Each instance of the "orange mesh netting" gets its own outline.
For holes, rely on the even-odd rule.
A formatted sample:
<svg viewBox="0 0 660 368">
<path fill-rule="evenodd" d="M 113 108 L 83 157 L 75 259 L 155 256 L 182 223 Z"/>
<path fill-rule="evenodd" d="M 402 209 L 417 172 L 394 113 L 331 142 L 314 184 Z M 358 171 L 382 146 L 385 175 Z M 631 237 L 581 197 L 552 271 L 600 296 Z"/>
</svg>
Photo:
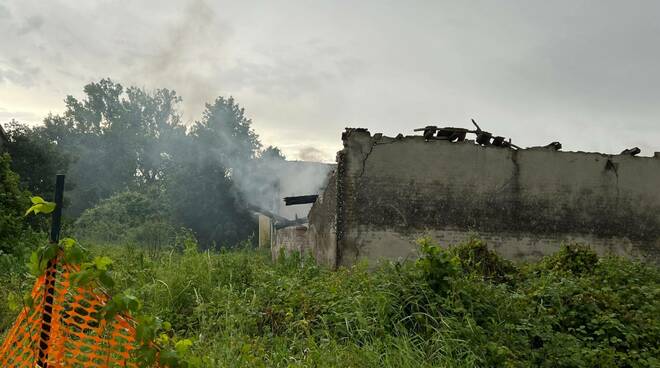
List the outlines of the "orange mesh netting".
<svg viewBox="0 0 660 368">
<path fill-rule="evenodd" d="M 0 349 L 0 367 L 59 368 L 79 367 L 83 368 L 120 367 L 138 367 L 130 358 L 131 351 L 136 348 L 134 322 L 128 317 L 120 314 L 109 320 L 98 317 L 109 298 L 103 291 L 92 286 L 82 287 L 71 287 L 70 276 L 79 270 L 79 266 L 58 262 L 57 258 L 50 261 L 46 272 L 38 278 L 31 293 L 34 303 L 32 307 L 25 307 L 20 313 Z"/>
</svg>

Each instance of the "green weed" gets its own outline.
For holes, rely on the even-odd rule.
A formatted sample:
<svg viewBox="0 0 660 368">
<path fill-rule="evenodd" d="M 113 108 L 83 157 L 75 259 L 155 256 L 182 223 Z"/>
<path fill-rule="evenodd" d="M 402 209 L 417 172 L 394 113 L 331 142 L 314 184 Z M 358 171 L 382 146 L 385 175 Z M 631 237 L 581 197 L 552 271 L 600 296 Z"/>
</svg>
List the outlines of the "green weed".
<svg viewBox="0 0 660 368">
<path fill-rule="evenodd" d="M 143 301 L 143 312 L 170 322 L 173 333 L 193 342 L 191 353 L 204 361 L 207 366 L 295 367 L 658 367 L 660 352 L 660 272 L 658 267 L 613 257 L 593 261 L 586 248 L 577 248 L 584 259 L 570 264 L 565 250 L 538 263 L 514 266 L 493 254 L 481 242 L 475 241 L 445 250 L 428 240 L 422 241 L 422 259 L 402 264 L 383 264 L 374 270 L 363 264 L 332 271 L 318 266 L 307 256 L 295 255 L 273 263 L 268 253 L 245 246 L 219 252 L 201 251 L 190 237 L 183 237 L 177 244 L 157 252 L 132 245 L 89 247 L 93 254 L 108 256 L 114 260 L 113 276 L 118 290 L 126 290 Z M 26 286 L 19 273 L 0 274 L 8 290 L 15 290 L 19 295 Z M 13 312 L 5 312 L 0 327 L 6 328 Z M 6 295 L 0 302 L 0 308 L 9 309 Z"/>
</svg>

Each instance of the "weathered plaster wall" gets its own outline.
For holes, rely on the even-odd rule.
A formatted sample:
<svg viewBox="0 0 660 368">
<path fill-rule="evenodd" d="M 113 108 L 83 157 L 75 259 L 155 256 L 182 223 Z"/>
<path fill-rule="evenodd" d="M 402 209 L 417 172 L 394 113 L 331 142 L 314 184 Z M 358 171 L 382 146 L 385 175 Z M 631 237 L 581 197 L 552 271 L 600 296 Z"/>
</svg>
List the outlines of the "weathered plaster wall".
<svg viewBox="0 0 660 368">
<path fill-rule="evenodd" d="M 285 255 L 289 255 L 294 252 L 298 252 L 302 255 L 310 251 L 307 234 L 307 226 L 299 225 L 301 226 L 291 226 L 275 230 L 275 239 L 271 247 L 271 255 L 274 262 L 279 256 L 281 251 L 284 251 Z"/>
<path fill-rule="evenodd" d="M 260 248 L 269 247 L 271 246 L 271 239 L 273 228 L 271 218 L 263 214 L 258 214 L 258 226 L 259 224 L 258 233 L 258 245 Z"/>
<path fill-rule="evenodd" d="M 311 245 L 311 251 L 318 262 L 327 266 L 334 268 L 337 264 L 337 211 L 338 207 L 337 194 L 337 169 L 330 174 L 326 188 L 319 196 L 313 206 L 308 215 L 308 222 L 307 243 Z"/>
<path fill-rule="evenodd" d="M 456 243 L 475 235 L 487 240 L 490 246 L 506 257 L 514 259 L 534 259 L 557 250 L 561 242 L 578 241 L 590 244 L 601 254 L 610 252 L 636 257 L 660 258 L 660 159 L 656 157 L 637 157 L 576 152 L 557 152 L 542 148 L 518 150 L 481 146 L 468 142 L 425 141 L 422 137 L 389 138 L 378 135 L 372 136 L 366 130 L 347 130 L 344 134 L 344 149 L 338 155 L 337 174 L 334 181 L 337 202 L 333 219 L 332 206 L 315 205 L 310 214 L 310 228 L 326 229 L 328 223 L 335 225 L 336 265 L 348 265 L 363 257 L 370 259 L 416 257 L 415 238 L 427 234 L 444 244 Z M 315 230 L 310 236 L 310 243 L 315 244 L 316 253 L 332 254 L 332 239 L 328 236 L 319 243 L 317 234 L 331 232 Z"/>
</svg>

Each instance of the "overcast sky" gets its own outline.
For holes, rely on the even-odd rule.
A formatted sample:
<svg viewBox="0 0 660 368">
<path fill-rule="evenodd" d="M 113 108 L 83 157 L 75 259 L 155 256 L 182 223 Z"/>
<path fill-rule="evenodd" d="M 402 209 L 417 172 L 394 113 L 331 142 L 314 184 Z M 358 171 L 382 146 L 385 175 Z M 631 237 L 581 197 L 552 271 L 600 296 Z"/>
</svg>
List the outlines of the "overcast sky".
<svg viewBox="0 0 660 368">
<path fill-rule="evenodd" d="M 65 95 L 80 96 L 85 83 L 107 77 L 126 85 L 135 85 L 151 89 L 161 87 L 175 89 L 184 99 L 182 110 L 187 123 L 198 119 L 204 104 L 220 95 L 232 95 L 244 106 L 264 144 L 281 146 L 289 158 L 334 160 L 335 153 L 341 146 L 340 135 L 345 126 L 369 128 L 373 132 L 412 134 L 412 129 L 430 124 L 470 127 L 469 118 L 475 118 L 483 128 L 511 138 L 522 147 L 561 141 L 565 149 L 614 153 L 638 145 L 646 156 L 660 149 L 660 1 L 291 1 L 50 1 L 0 0 L 0 123 L 13 119 L 38 124 L 48 112 L 61 113 Z"/>
</svg>

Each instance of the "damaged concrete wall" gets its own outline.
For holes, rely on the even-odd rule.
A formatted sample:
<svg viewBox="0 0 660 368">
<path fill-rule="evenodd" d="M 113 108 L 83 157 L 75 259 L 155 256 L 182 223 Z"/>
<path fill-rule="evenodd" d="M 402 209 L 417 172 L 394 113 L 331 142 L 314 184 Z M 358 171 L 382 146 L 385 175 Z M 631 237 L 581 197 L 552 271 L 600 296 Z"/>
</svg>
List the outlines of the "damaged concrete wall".
<svg viewBox="0 0 660 368">
<path fill-rule="evenodd" d="M 336 210 L 337 206 L 336 185 L 336 169 L 327 176 L 326 182 L 328 183 L 324 191 L 320 193 L 314 205 L 308 215 L 308 224 L 301 226 L 289 226 L 281 228 L 275 230 L 275 239 L 271 247 L 273 260 L 277 259 L 281 249 L 285 249 L 285 254 L 289 254 L 293 251 L 298 251 L 302 254 L 310 253 L 320 263 L 333 268 L 336 267 L 336 252 L 337 248 L 336 237 Z"/>
<path fill-rule="evenodd" d="M 275 232 L 275 239 L 271 246 L 271 252 L 272 260 L 276 261 L 282 251 L 286 256 L 298 251 L 302 256 L 310 251 L 307 234 L 307 226 L 303 225 L 293 226 L 277 229 Z"/>
<path fill-rule="evenodd" d="M 486 240 L 490 246 L 509 259 L 536 259 L 557 250 L 562 242 L 580 241 L 589 244 L 598 252 L 659 259 L 660 252 L 660 159 L 656 157 L 638 157 L 577 152 L 558 152 L 543 148 L 516 150 L 476 145 L 469 141 L 458 143 L 437 140 L 427 141 L 421 136 L 394 138 L 371 136 L 367 130 L 349 129 L 344 134 L 344 148 L 338 155 L 337 173 L 310 214 L 310 241 L 323 262 L 344 265 L 353 264 L 359 257 L 374 260 L 381 258 L 395 259 L 414 258 L 418 252 L 413 240 L 424 235 L 430 235 L 442 244 L 455 244 L 475 235 Z"/>
<path fill-rule="evenodd" d="M 263 214 L 258 214 L 258 244 L 259 248 L 267 248 L 271 246 L 271 238 L 273 230 L 273 227 L 271 218 Z"/>
<path fill-rule="evenodd" d="M 336 234 L 337 226 L 337 211 L 338 207 L 337 186 L 337 180 L 338 168 L 330 174 L 326 188 L 319 196 L 313 206 L 308 215 L 308 222 L 307 243 L 311 245 L 311 250 L 312 254 L 319 263 L 333 268 L 337 266 L 337 238 Z"/>
</svg>

